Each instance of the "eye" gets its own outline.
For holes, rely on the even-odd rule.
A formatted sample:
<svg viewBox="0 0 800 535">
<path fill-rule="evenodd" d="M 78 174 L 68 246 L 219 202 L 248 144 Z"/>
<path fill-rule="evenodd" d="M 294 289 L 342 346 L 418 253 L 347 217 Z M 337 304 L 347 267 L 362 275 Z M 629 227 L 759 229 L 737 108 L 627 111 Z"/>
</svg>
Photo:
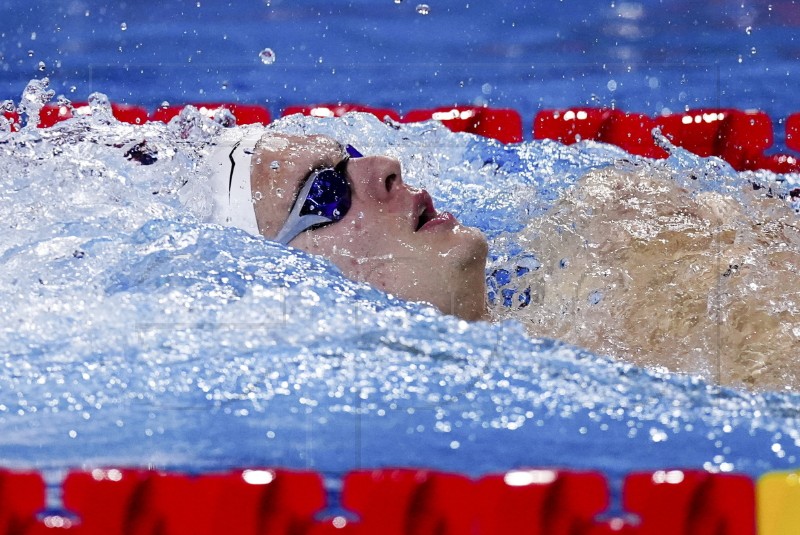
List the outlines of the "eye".
<svg viewBox="0 0 800 535">
<path fill-rule="evenodd" d="M 312 176 L 309 180 L 313 180 L 312 185 L 301 209 L 300 215 L 317 215 L 325 217 L 333 221 L 340 221 L 347 213 L 351 204 L 351 190 L 345 176 L 336 169 L 323 169 Z"/>
</svg>

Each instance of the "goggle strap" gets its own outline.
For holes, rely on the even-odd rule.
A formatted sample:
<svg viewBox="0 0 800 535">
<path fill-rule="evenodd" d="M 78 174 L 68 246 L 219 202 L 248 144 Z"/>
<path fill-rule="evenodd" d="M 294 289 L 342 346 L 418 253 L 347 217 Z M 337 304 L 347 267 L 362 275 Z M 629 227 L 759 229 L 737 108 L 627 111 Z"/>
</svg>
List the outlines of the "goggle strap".
<svg viewBox="0 0 800 535">
<path fill-rule="evenodd" d="M 324 216 L 313 214 L 298 216 L 295 218 L 291 218 L 291 222 L 287 221 L 287 223 L 276 236 L 275 241 L 283 245 L 287 245 L 297 236 L 306 230 L 315 225 L 333 222 L 334 221 Z"/>
</svg>

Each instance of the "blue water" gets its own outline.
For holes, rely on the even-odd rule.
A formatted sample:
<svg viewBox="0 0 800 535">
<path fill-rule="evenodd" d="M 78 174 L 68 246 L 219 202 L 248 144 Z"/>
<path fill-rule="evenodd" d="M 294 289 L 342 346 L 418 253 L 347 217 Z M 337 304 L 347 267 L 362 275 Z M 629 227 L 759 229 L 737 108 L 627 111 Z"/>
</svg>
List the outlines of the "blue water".
<svg viewBox="0 0 800 535">
<path fill-rule="evenodd" d="M 83 119 L 43 132 L 1 135 L 0 218 L 6 228 L 0 237 L 0 464 L 57 470 L 81 465 L 145 465 L 194 470 L 247 465 L 309 467 L 337 476 L 357 466 L 414 465 L 478 474 L 521 466 L 559 466 L 601 469 L 617 482 L 629 470 L 680 466 L 749 473 L 796 466 L 800 451 L 799 396 L 791 393 L 753 393 L 716 387 L 699 379 L 637 368 L 554 341 L 531 339 L 517 322 L 467 324 L 418 304 L 406 303 L 346 279 L 326 261 L 203 222 L 202 206 L 182 206 L 176 193 L 185 179 L 204 180 L 198 163 L 217 126 L 208 123 L 181 134 L 179 124 L 133 127 Z M 534 5 L 430 1 L 430 15 L 418 15 L 415 2 L 350 2 L 334 8 L 316 2 L 141 2 L 108 6 L 86 2 L 0 2 L 0 94 L 17 102 L 29 79 L 47 74 L 56 90 L 77 101 L 100 89 L 112 99 L 153 106 L 163 101 L 220 100 L 266 103 L 274 112 L 289 103 L 341 100 L 408 109 L 451 102 L 479 102 L 516 108 L 529 119 L 539 107 L 591 103 L 655 113 L 688 105 L 758 107 L 779 118 L 793 111 L 798 49 L 791 24 L 794 3 L 692 2 L 563 2 Z M 372 152 L 400 157 L 409 183 L 423 186 L 464 221 L 481 227 L 494 241 L 493 253 L 510 253 L 514 235 L 531 215 L 541 214 L 587 170 L 608 165 L 625 154 L 597 144 L 566 148 L 549 142 L 506 147 L 424 125 L 393 130 L 366 116 L 333 121 L 288 120 L 277 128 L 325 132 Z M 677 172 L 705 169 L 712 179 L 692 187 L 714 189 L 721 182 L 742 186 L 750 179 L 678 151 L 666 165 Z M 158 163 L 145 167 L 124 158 L 125 148 L 144 138 L 159 152 Z M 277 63 L 264 66 L 257 55 L 266 46 L 276 51 Z"/>
</svg>

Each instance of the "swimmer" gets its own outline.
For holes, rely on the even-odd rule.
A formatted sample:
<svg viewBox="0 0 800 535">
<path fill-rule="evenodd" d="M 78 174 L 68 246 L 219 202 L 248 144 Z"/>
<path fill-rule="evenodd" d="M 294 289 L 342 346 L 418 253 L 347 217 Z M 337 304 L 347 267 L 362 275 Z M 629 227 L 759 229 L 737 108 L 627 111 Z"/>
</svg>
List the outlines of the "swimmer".
<svg viewBox="0 0 800 535">
<path fill-rule="evenodd" d="M 213 220 L 329 259 L 349 278 L 366 283 L 406 300 L 428 302 L 441 311 L 468 320 L 487 319 L 487 309 L 484 273 L 488 249 L 486 239 L 478 229 L 462 225 L 452 214 L 435 209 L 429 193 L 404 183 L 400 161 L 385 156 L 363 155 L 355 148 L 322 135 L 296 136 L 260 131 L 226 132 L 211 158 L 214 205 Z"/>
</svg>

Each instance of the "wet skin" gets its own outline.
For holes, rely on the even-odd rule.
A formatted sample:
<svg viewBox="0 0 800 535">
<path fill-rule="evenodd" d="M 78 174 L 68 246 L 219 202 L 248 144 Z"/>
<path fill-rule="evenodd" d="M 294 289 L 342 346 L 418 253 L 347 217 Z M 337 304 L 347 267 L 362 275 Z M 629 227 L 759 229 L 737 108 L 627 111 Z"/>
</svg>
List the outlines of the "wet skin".
<svg viewBox="0 0 800 535">
<path fill-rule="evenodd" d="M 399 160 L 383 156 L 367 156 L 347 161 L 346 173 L 352 193 L 352 207 L 341 221 L 301 233 L 289 245 L 328 258 L 349 278 L 368 283 L 386 292 L 407 300 L 429 302 L 443 312 L 469 320 L 483 319 L 486 315 L 484 272 L 488 245 L 479 229 L 462 225 L 450 213 L 436 211 L 427 192 L 404 184 Z M 251 167 L 251 182 L 259 231 L 267 238 L 274 238 L 284 223 L 300 188 L 311 171 L 325 167 L 334 167 L 347 157 L 344 147 L 333 139 L 323 136 L 295 136 L 267 133 L 257 144 Z"/>
</svg>

